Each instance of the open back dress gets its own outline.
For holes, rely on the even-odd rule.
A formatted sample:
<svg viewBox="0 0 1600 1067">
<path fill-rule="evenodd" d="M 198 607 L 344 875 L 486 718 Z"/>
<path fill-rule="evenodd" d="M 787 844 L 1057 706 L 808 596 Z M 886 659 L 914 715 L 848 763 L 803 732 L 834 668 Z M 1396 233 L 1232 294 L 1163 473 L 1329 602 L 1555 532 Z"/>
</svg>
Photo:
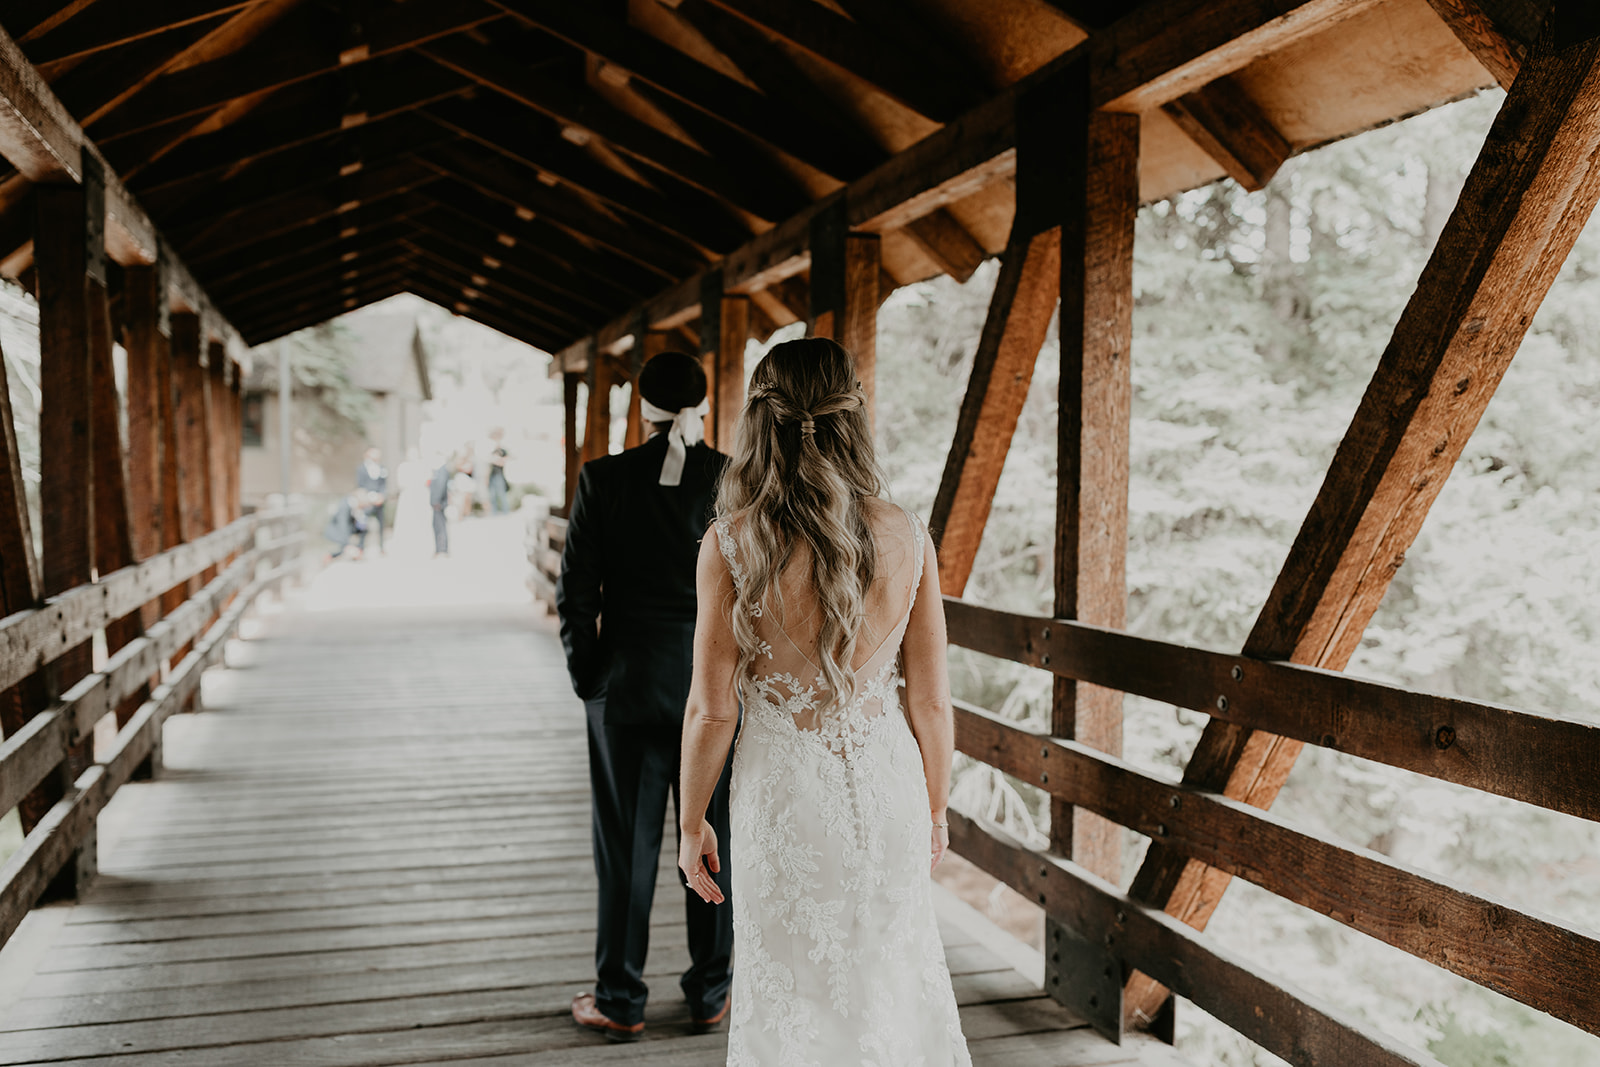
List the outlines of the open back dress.
<svg viewBox="0 0 1600 1067">
<path fill-rule="evenodd" d="M 899 553 L 910 579 L 905 611 L 868 660 L 856 670 L 856 693 L 841 707 L 830 699 L 820 670 L 762 605 L 754 622 L 764 644 L 747 677 L 740 679 L 743 716 L 732 769 L 730 854 L 735 945 L 728 1067 L 946 1067 L 970 1064 L 933 908 L 930 873 L 931 815 L 921 754 L 898 696 L 898 657 L 922 575 L 926 530 L 908 511 L 910 552 Z M 715 532 L 736 587 L 746 580 L 734 537 L 721 521 Z M 907 573 L 889 575 L 891 592 L 903 587 Z"/>
</svg>

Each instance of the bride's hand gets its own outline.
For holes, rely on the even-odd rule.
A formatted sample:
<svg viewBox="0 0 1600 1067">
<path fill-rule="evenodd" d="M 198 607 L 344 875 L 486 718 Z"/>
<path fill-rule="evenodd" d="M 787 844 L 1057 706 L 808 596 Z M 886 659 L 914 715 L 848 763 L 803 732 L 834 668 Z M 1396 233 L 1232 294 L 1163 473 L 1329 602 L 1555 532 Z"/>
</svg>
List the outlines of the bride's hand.
<svg viewBox="0 0 1600 1067">
<path fill-rule="evenodd" d="M 935 826 L 932 830 L 931 839 L 931 857 L 930 872 L 938 867 L 944 857 L 949 844 L 949 834 L 948 827 Z"/>
<path fill-rule="evenodd" d="M 680 833 L 680 851 L 678 864 L 685 877 L 687 885 L 705 901 L 719 904 L 724 902 L 724 896 L 712 875 L 721 871 L 720 863 L 717 853 L 717 838 L 714 830 L 707 821 L 702 820 L 699 829 L 692 833 L 686 832 Z"/>
</svg>

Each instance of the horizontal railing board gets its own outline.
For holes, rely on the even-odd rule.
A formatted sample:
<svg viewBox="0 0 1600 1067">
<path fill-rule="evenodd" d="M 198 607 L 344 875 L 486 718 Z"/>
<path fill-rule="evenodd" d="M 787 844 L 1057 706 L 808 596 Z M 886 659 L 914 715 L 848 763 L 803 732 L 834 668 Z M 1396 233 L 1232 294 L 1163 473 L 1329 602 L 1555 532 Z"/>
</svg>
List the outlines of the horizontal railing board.
<svg viewBox="0 0 1600 1067">
<path fill-rule="evenodd" d="M 951 850 L 1041 905 L 1047 913 L 1123 961 L 1124 978 L 1129 967 L 1144 972 L 1270 1052 L 1303 1067 L 1442 1067 L 1436 1059 L 1374 1031 L 1283 981 L 1262 975 L 1251 963 L 1224 950 L 1202 934 L 1165 913 L 1139 905 L 1090 872 L 1059 857 L 1026 848 L 961 813 L 949 813 Z"/>
<path fill-rule="evenodd" d="M 258 527 L 299 519 L 297 513 L 273 512 L 248 515 L 217 531 L 175 547 L 136 564 L 118 570 L 96 582 L 78 586 L 46 601 L 41 607 L 17 612 L 0 620 L 0 689 L 8 688 L 57 657 L 92 637 L 93 633 L 237 551 L 251 545 Z"/>
<path fill-rule="evenodd" d="M 160 670 L 160 664 L 203 630 L 209 620 L 219 613 L 230 596 L 254 577 L 258 563 L 274 560 L 302 545 L 305 534 L 295 534 L 246 553 L 194 596 L 111 656 L 102 670 L 85 677 L 0 745 L 0 811 L 9 810 L 63 761 L 69 747 L 87 734 L 98 722 Z"/>
<path fill-rule="evenodd" d="M 1593 1033 L 1600 1033 L 1600 1000 L 1591 977 L 1600 973 L 1600 941 L 1586 931 L 1556 919 L 1531 915 L 1506 902 L 1485 897 L 1407 867 L 1373 851 L 1337 845 L 1296 828 L 1268 812 L 1216 794 L 1156 778 L 1116 758 L 1077 743 L 1032 732 L 981 709 L 958 704 L 955 714 L 957 749 L 1056 796 L 1152 838 L 1186 856 L 1245 879 L 1273 893 L 1477 983 Z"/>
<path fill-rule="evenodd" d="M 1033 617 L 992 610 L 953 598 L 945 598 L 951 643 L 1079 680 L 1200 711 L 1238 725 L 1288 737 L 1589 820 L 1600 821 L 1600 726 L 1452 697 L 1429 694 L 1328 670 L 1208 651 L 1065 620 Z"/>
<path fill-rule="evenodd" d="M 298 568 L 293 560 L 254 580 L 197 642 L 193 648 L 120 730 L 107 758 L 84 771 L 66 793 L 24 839 L 23 844 L 0 869 L 0 945 L 4 945 L 53 878 L 71 858 L 92 828 L 99 813 L 151 752 L 163 723 L 197 688 L 204 669 L 219 658 L 244 613 L 260 592 L 288 577 Z"/>
</svg>

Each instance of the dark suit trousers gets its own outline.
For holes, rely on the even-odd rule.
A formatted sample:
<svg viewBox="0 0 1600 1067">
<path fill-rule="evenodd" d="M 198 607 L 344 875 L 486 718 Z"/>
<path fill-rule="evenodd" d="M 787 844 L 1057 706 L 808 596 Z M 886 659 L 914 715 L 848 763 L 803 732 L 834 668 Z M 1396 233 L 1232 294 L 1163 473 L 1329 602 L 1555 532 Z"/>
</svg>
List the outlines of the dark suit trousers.
<svg viewBox="0 0 1600 1067">
<path fill-rule="evenodd" d="M 668 795 L 672 796 L 676 813 L 681 734 L 674 728 L 604 725 L 604 699 L 586 702 L 593 806 L 593 849 L 599 885 L 596 1000 L 599 1008 L 610 1020 L 630 1026 L 643 1020 L 648 988 L 642 977 L 648 951 L 650 912 L 656 887 Z M 686 922 L 691 965 L 679 980 L 693 1018 L 707 1019 L 721 1009 L 730 986 L 733 942 L 731 904 L 711 905 L 684 887 Z M 730 758 L 706 815 L 718 836 L 722 871 L 716 877 L 726 899 L 732 899 L 728 851 Z"/>
<path fill-rule="evenodd" d="M 436 554 L 449 554 L 448 523 L 444 507 L 434 507 L 432 520 Z"/>
</svg>

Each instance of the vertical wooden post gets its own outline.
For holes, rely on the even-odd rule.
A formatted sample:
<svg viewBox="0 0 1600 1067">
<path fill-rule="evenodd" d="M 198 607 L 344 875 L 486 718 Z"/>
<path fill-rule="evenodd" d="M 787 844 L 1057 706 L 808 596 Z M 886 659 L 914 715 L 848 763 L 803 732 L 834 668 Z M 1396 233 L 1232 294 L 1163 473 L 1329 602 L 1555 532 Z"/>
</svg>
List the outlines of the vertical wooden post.
<svg viewBox="0 0 1600 1067">
<path fill-rule="evenodd" d="M 38 606 L 40 578 L 33 540 L 3 354 L 0 354 L 0 448 L 4 449 L 0 471 L 0 610 L 7 615 Z M 0 694 L 0 731 L 8 738 L 48 705 L 48 695 L 42 673 L 36 673 Z M 23 799 L 18 808 L 24 833 L 31 831 L 56 800 L 56 781 L 48 779 Z"/>
<path fill-rule="evenodd" d="M 563 515 L 569 515 L 576 490 L 578 473 L 582 457 L 582 448 L 577 436 L 578 390 L 584 376 L 574 372 L 563 372 L 564 429 L 565 471 Z"/>
<path fill-rule="evenodd" d="M 155 349 L 155 372 L 162 461 L 158 473 L 161 514 L 161 548 L 167 549 L 175 547 L 184 541 L 183 517 L 184 495 L 182 489 L 178 418 L 178 397 L 183 385 L 178 368 L 185 359 L 197 359 L 199 340 L 199 319 L 191 313 L 172 313 L 169 317 L 169 341 L 164 345 L 158 344 Z M 178 607 L 185 599 L 187 583 L 181 583 L 163 594 L 160 603 L 161 614 L 166 615 Z M 164 305 L 167 298 L 163 288 L 160 298 Z M 172 661 L 181 658 L 181 651 Z"/>
<path fill-rule="evenodd" d="M 709 391 L 714 394 L 714 405 L 720 413 L 713 445 L 724 453 L 731 450 L 739 416 L 744 404 L 746 376 L 744 362 L 745 349 L 750 335 L 751 303 L 749 296 L 742 294 L 725 294 L 721 302 L 718 344 L 713 377 L 709 380 Z"/>
<path fill-rule="evenodd" d="M 813 218 L 811 229 L 810 336 L 830 337 L 847 348 L 855 359 L 858 377 L 868 399 L 869 417 L 875 408 L 875 344 L 877 311 L 880 303 L 881 243 L 878 234 L 849 232 L 846 222 L 845 201 L 842 196 Z"/>
<path fill-rule="evenodd" d="M 127 489 L 126 450 L 122 434 L 121 405 L 114 371 L 113 336 L 106 289 L 91 277 L 87 290 L 91 370 L 91 430 L 94 502 L 94 545 L 96 573 L 102 578 L 135 562 L 130 505 Z M 106 653 L 113 654 L 143 634 L 144 628 L 138 609 L 105 626 Z M 117 727 L 125 726 L 148 694 L 148 687 L 139 687 L 115 708 Z"/>
<path fill-rule="evenodd" d="M 717 367 L 721 352 L 722 306 L 725 296 L 723 289 L 723 273 L 720 268 L 706 271 L 701 284 L 699 343 L 699 355 L 708 385 L 708 413 L 704 420 L 704 439 L 714 447 L 723 447 L 723 433 L 721 429 L 722 405 L 717 393 Z"/>
<path fill-rule="evenodd" d="M 229 438 L 230 443 L 227 460 L 229 495 L 228 518 L 230 522 L 242 518 L 242 473 L 243 369 L 238 363 L 230 360 L 228 364 L 229 370 L 229 384 L 228 414 L 230 431 Z"/>
<path fill-rule="evenodd" d="M 228 410 L 229 393 L 225 371 L 227 357 L 225 345 L 213 340 L 208 347 L 206 402 L 208 466 L 211 495 L 212 529 L 220 529 L 228 523 L 232 495 L 228 477 L 231 437 Z"/>
<path fill-rule="evenodd" d="M 587 381 L 589 390 L 583 457 L 584 462 L 609 454 L 611 373 L 607 356 L 596 348 L 590 353 Z"/>
<path fill-rule="evenodd" d="M 1134 228 L 1138 209 L 1139 116 L 1088 111 L 1086 86 L 1082 108 L 1066 114 L 1070 167 L 1061 242 L 1060 363 L 1054 613 L 1058 616 L 1120 630 L 1125 624 L 1131 381 L 1129 352 L 1132 337 Z M 1122 750 L 1122 693 L 1056 676 L 1054 682 L 1052 732 L 1118 756 Z M 1052 840 L 1056 850 L 1115 884 L 1122 880 L 1122 830 L 1117 824 L 1054 800 L 1052 807 Z"/>
<path fill-rule="evenodd" d="M 170 361 L 166 300 L 158 266 L 136 266 L 123 269 L 126 316 L 128 443 L 128 490 L 133 519 L 132 530 L 134 552 L 141 560 L 162 551 L 163 500 L 160 489 L 162 464 L 168 459 L 164 452 L 164 409 L 160 396 L 164 377 L 160 363 Z"/>
<path fill-rule="evenodd" d="M 90 582 L 94 558 L 94 503 L 92 453 L 92 375 L 89 302 L 91 278 L 100 288 L 105 278 L 103 178 L 96 158 L 84 152 L 84 180 L 79 186 L 41 186 L 36 193 L 35 265 L 40 319 L 40 386 L 41 494 L 48 504 L 42 511 L 41 595 L 49 597 Z M 91 832 L 73 862 L 68 862 L 45 896 L 57 899 L 75 897 L 95 873 L 96 842 Z M 60 694 L 87 675 L 91 668 L 91 643 L 86 641 L 58 657 L 46 672 L 51 694 Z M 92 737 L 75 740 L 51 787 L 55 797 L 62 797 L 92 760 Z"/>
</svg>

